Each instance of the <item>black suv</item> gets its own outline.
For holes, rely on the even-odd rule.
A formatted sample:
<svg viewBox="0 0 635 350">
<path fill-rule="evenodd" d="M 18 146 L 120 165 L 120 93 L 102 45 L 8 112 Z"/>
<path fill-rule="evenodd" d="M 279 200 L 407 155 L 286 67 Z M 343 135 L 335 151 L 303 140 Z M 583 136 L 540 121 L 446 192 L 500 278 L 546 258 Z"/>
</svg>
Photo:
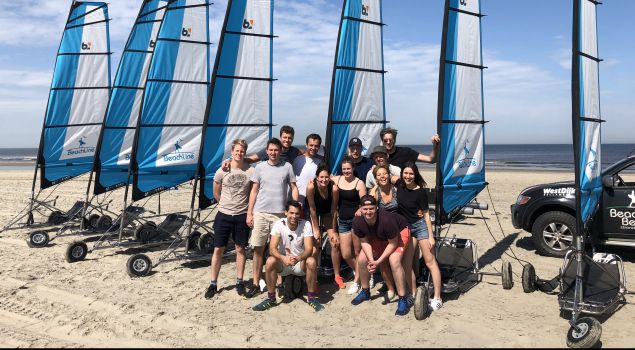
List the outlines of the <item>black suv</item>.
<svg viewBox="0 0 635 350">
<path fill-rule="evenodd" d="M 515 204 L 511 205 L 512 223 L 515 228 L 531 232 L 534 244 L 539 253 L 550 256 L 563 257 L 569 249 L 576 229 L 575 208 L 575 182 L 561 182 L 550 184 L 537 185 L 524 189 L 519 195 Z M 605 169 L 602 175 L 603 190 L 600 200 L 600 207 L 593 218 L 591 225 L 592 238 L 594 243 L 620 246 L 635 247 L 635 155 L 631 155 Z"/>
</svg>

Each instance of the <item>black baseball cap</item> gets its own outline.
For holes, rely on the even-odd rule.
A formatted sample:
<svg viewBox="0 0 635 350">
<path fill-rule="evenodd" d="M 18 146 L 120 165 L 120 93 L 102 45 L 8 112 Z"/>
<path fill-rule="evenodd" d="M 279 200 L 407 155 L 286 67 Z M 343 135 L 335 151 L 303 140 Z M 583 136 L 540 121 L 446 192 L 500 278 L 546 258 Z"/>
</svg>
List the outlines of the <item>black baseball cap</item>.
<svg viewBox="0 0 635 350">
<path fill-rule="evenodd" d="M 363 145 L 362 141 L 358 138 L 356 137 L 354 137 L 350 139 L 348 146 L 358 146 L 362 147 Z"/>
</svg>

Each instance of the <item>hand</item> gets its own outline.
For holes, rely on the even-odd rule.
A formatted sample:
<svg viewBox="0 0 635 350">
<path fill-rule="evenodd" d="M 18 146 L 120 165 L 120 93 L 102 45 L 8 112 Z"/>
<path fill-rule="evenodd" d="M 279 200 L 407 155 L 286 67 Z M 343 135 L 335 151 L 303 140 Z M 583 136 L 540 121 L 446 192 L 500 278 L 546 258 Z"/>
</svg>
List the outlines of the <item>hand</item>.
<svg viewBox="0 0 635 350">
<path fill-rule="evenodd" d="M 431 246 L 432 247 L 434 247 L 436 242 L 434 236 L 430 234 L 428 239 Z"/>
<path fill-rule="evenodd" d="M 331 245 L 332 248 L 338 248 L 339 246 L 339 238 L 336 234 L 332 234 L 330 235 L 329 236 L 329 241 Z"/>
<path fill-rule="evenodd" d="M 374 273 L 378 265 L 377 261 L 373 260 L 371 261 L 369 261 L 367 265 L 367 268 L 370 273 Z"/>
<path fill-rule="evenodd" d="M 440 143 L 440 138 L 438 134 L 436 134 L 431 137 L 431 141 L 434 146 L 438 145 L 439 141 Z"/>
<path fill-rule="evenodd" d="M 253 228 L 254 226 L 254 220 L 253 215 L 248 213 L 247 216 L 246 223 L 248 227 Z"/>
<path fill-rule="evenodd" d="M 231 161 L 227 159 L 223 161 L 221 167 L 223 171 L 229 171 L 230 169 L 230 167 Z"/>
<path fill-rule="evenodd" d="M 362 215 L 361 212 L 361 208 L 360 208 L 355 212 L 355 216 L 360 217 Z"/>
<path fill-rule="evenodd" d="M 299 260 L 297 256 L 291 255 L 289 256 L 288 257 L 288 261 L 287 266 L 294 266 Z"/>
</svg>

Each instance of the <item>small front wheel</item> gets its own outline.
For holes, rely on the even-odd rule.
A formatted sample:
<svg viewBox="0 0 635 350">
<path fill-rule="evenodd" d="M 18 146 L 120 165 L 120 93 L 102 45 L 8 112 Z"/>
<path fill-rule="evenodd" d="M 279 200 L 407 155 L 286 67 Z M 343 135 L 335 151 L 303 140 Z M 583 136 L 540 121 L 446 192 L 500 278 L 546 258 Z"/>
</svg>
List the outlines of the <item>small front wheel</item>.
<svg viewBox="0 0 635 350">
<path fill-rule="evenodd" d="M 502 285 L 505 290 L 507 290 L 512 289 L 513 285 L 514 285 L 512 267 L 510 262 L 503 262 L 502 267 Z"/>
<path fill-rule="evenodd" d="M 82 241 L 76 241 L 70 244 L 69 244 L 67 248 L 65 253 L 65 257 L 67 262 L 71 263 L 84 260 L 88 252 L 87 244 Z"/>
<path fill-rule="evenodd" d="M 130 277 L 142 277 L 147 276 L 150 272 L 152 268 L 152 263 L 149 257 L 144 254 L 137 254 L 130 257 L 127 262 L 127 272 Z"/>
<path fill-rule="evenodd" d="M 535 284 L 537 279 L 536 276 L 535 269 L 532 264 L 528 264 L 524 265 L 522 275 L 522 281 L 523 291 L 526 293 L 532 293 L 537 289 Z"/>
<path fill-rule="evenodd" d="M 50 239 L 48 233 L 44 231 L 36 231 L 29 233 L 29 235 L 27 243 L 29 247 L 34 248 L 38 248 L 43 247 L 47 245 Z"/>
<path fill-rule="evenodd" d="M 102 215 L 97 221 L 96 225 L 96 229 L 100 231 L 105 231 L 109 229 L 112 225 L 112 219 L 111 217 L 107 215 Z"/>
<path fill-rule="evenodd" d="M 299 297 L 302 295 L 303 283 L 303 278 L 298 276 L 290 275 L 284 278 L 284 291 L 285 297 L 291 300 Z"/>
<path fill-rule="evenodd" d="M 98 225 L 98 221 L 100 220 L 100 215 L 98 214 L 91 214 L 88 218 L 88 227 L 92 229 L 97 229 Z"/>
<path fill-rule="evenodd" d="M 576 323 L 576 328 L 571 326 L 567 334 L 567 346 L 571 348 L 590 348 L 595 346 L 600 340 L 602 332 L 602 328 L 599 321 L 590 317 L 582 317 Z"/>
<path fill-rule="evenodd" d="M 427 286 L 423 285 L 418 287 L 415 294 L 414 311 L 415 318 L 418 320 L 422 320 L 426 318 L 430 315 L 429 300 L 429 291 Z"/>
</svg>

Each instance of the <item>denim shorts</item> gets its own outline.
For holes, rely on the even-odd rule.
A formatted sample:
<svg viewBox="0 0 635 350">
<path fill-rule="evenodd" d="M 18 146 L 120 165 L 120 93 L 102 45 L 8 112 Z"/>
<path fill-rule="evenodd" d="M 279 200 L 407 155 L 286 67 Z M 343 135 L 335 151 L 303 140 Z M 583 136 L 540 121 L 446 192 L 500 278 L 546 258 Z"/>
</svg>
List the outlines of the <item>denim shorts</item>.
<svg viewBox="0 0 635 350">
<path fill-rule="evenodd" d="M 338 233 L 350 233 L 352 229 L 353 218 L 347 220 L 338 218 Z"/>
<path fill-rule="evenodd" d="M 408 227 L 410 228 L 412 237 L 416 238 L 418 240 L 417 241 L 426 239 L 429 237 L 429 233 L 427 227 L 425 219 L 421 219 L 412 224 L 409 224 Z"/>
</svg>

